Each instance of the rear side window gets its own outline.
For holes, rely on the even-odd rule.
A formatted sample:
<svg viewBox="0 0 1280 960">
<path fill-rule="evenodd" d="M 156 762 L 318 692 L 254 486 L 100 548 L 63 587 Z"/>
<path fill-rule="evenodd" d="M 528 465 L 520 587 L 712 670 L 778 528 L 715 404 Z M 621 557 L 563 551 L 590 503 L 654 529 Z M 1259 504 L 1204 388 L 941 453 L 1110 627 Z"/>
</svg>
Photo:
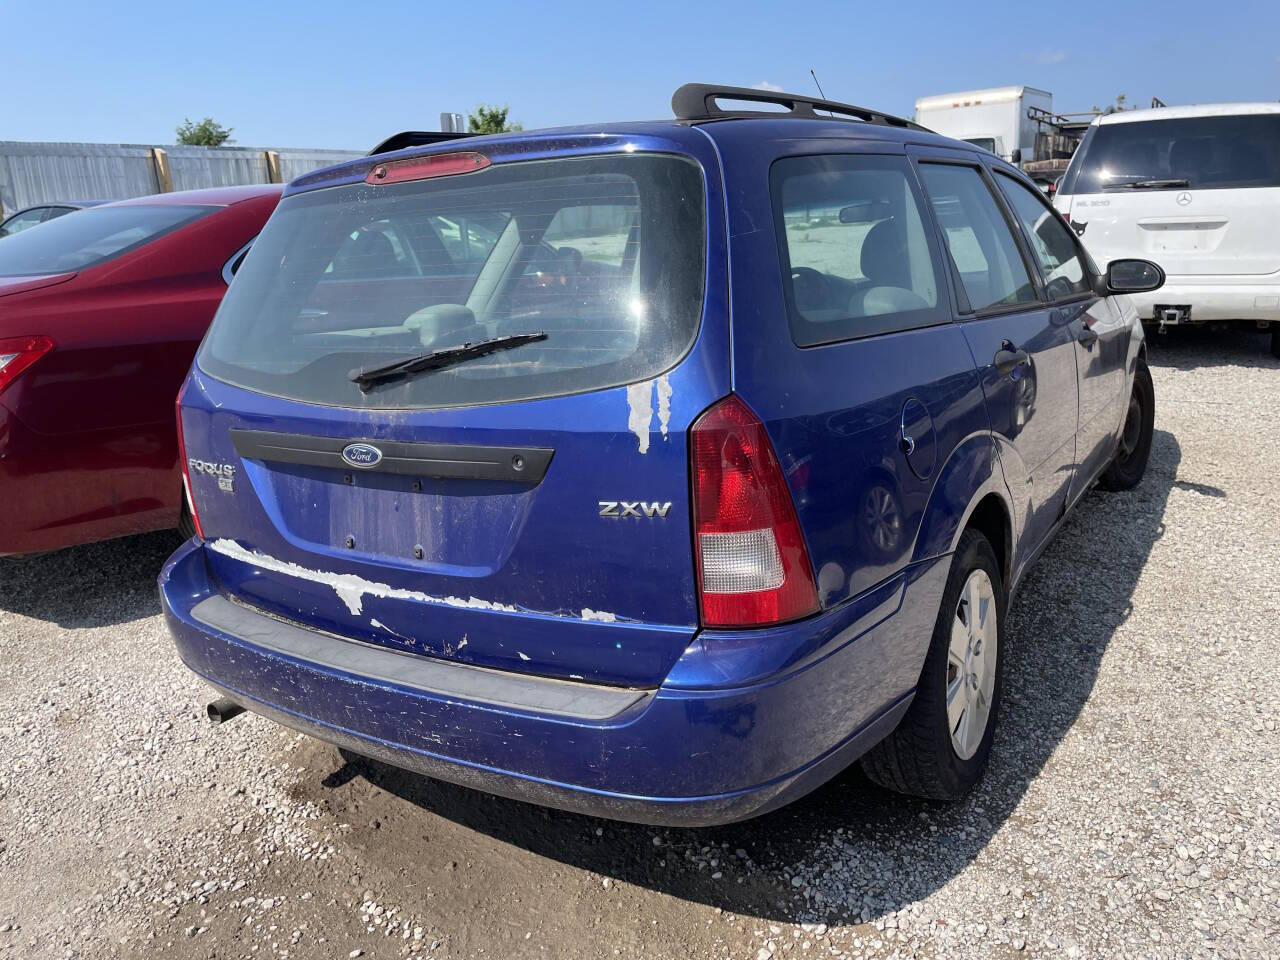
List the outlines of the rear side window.
<svg viewBox="0 0 1280 960">
<path fill-rule="evenodd" d="M 479 173 L 376 186 L 354 184 L 287 196 L 259 236 L 223 301 L 198 359 L 212 376 L 267 394 L 319 404 L 372 408 L 425 408 L 505 402 L 605 388 L 650 378 L 671 367 L 691 347 L 701 317 L 705 263 L 705 198 L 700 168 L 690 160 L 664 155 L 633 155 L 495 164 Z M 350 373 L 485 339 L 525 333 L 546 333 L 546 339 L 361 390 Z"/>
<path fill-rule="evenodd" d="M 1072 194 L 1151 189 L 1205 189 L 1280 186 L 1280 114 L 1259 114 L 1108 123 L 1092 127 L 1065 179 L 1062 192 Z"/>
<path fill-rule="evenodd" d="M 1037 301 L 1036 293 L 1014 237 L 992 194 L 976 168 L 952 164 L 921 163 L 920 170 L 956 269 L 959 274 L 971 309 L 981 311 Z"/>
<path fill-rule="evenodd" d="M 945 321 L 947 317 L 940 308 L 935 254 L 921 217 L 919 201 L 906 157 L 842 155 L 786 158 L 774 163 L 771 173 L 775 218 L 787 292 L 788 311 L 794 341 L 801 347 Z"/>
<path fill-rule="evenodd" d="M 134 205 L 97 207 L 47 221 L 37 230 L 30 230 L 0 239 L 0 276 L 14 276 L 65 273 L 89 268 L 131 250 L 218 208 L 209 206 L 140 204 Z"/>
<path fill-rule="evenodd" d="M 1039 266 L 1048 299 L 1058 300 L 1090 292 L 1091 285 L 1078 248 L 1070 231 L 1042 200 L 1039 194 L 1006 174 L 996 174 L 996 181 L 1007 198 L 1028 239 L 1033 256 Z"/>
<path fill-rule="evenodd" d="M 16 234 L 44 222 L 48 208 L 34 208 L 12 216 L 6 220 L 0 228 L 0 237 Z"/>
</svg>

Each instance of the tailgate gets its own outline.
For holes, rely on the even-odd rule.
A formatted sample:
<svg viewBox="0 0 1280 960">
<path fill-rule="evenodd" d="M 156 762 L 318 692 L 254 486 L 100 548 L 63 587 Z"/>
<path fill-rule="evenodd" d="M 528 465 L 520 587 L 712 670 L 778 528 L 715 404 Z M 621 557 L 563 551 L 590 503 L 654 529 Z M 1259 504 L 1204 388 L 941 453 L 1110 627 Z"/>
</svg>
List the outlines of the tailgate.
<svg viewBox="0 0 1280 960">
<path fill-rule="evenodd" d="M 280 616 L 342 635 L 427 655 L 552 676 L 640 686 L 658 685 L 698 629 L 698 608 L 691 535 L 687 430 L 698 414 L 729 391 L 722 215 L 698 161 L 627 138 L 615 155 L 530 160 L 518 143 L 507 157 L 470 151 L 388 163 L 350 183 L 287 196 L 250 251 L 216 316 L 181 405 L 186 454 L 212 571 L 227 594 Z M 672 135 L 705 152 L 705 137 L 681 128 Z"/>
<path fill-rule="evenodd" d="M 262 609 L 333 633 L 420 653 L 556 676 L 638 685 L 657 684 L 694 636 L 698 618 L 690 529 L 686 428 L 706 404 L 701 388 L 678 390 L 679 373 L 644 384 L 580 397 L 541 400 L 494 412 L 418 414 L 382 430 L 338 410 L 302 419 L 271 415 L 272 431 L 257 429 L 275 402 L 212 381 L 183 397 L 184 436 L 211 569 L 225 593 Z M 340 453 L 356 443 L 383 453 L 376 467 L 354 467 Z"/>
<path fill-rule="evenodd" d="M 1087 195 L 1074 197 L 1070 204 L 1071 221 L 1100 265 L 1122 257 L 1144 257 L 1157 263 L 1170 275 L 1264 275 L 1280 271 L 1280 237 L 1274 226 L 1280 219 L 1280 188 L 1240 190 L 1163 190 L 1135 195 L 1123 194 Z"/>
</svg>

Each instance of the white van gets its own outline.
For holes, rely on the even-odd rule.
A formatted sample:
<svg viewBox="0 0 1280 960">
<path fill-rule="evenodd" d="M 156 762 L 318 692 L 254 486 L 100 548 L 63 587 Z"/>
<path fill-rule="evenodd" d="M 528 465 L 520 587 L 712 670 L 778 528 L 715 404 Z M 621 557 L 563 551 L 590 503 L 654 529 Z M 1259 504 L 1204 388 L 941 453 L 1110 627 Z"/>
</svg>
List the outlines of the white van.
<svg viewBox="0 0 1280 960">
<path fill-rule="evenodd" d="M 1060 184 L 1055 201 L 1099 264 L 1133 256 L 1157 262 L 1166 272 L 1167 282 L 1155 293 L 1131 297 L 1143 320 L 1164 325 L 1238 320 L 1271 331 L 1271 352 L 1280 358 L 1280 103 L 1248 103 L 1164 108 L 1116 113 L 1094 119 Z"/>
</svg>

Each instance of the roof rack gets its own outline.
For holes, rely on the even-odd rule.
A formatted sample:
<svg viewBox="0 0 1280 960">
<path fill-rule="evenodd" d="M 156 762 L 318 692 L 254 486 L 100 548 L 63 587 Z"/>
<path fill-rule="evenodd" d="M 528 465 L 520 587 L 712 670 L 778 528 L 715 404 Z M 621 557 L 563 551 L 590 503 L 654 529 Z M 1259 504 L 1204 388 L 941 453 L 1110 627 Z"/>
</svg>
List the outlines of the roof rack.
<svg viewBox="0 0 1280 960">
<path fill-rule="evenodd" d="M 787 93 L 748 88 L 689 83 L 678 88 L 673 95 L 671 105 L 677 119 L 691 121 L 724 119 L 740 117 L 774 117 L 785 116 L 820 119 L 818 110 L 870 123 L 929 132 L 926 128 L 910 120 L 875 110 L 845 103 Z M 722 110 L 716 101 L 721 99 L 764 103 L 785 106 L 790 113 L 783 114 L 770 110 Z"/>
<path fill-rule="evenodd" d="M 378 144 L 369 152 L 369 156 L 395 151 L 415 146 L 423 146 L 473 136 L 471 133 L 430 131 L 405 131 L 393 135 Z"/>
</svg>

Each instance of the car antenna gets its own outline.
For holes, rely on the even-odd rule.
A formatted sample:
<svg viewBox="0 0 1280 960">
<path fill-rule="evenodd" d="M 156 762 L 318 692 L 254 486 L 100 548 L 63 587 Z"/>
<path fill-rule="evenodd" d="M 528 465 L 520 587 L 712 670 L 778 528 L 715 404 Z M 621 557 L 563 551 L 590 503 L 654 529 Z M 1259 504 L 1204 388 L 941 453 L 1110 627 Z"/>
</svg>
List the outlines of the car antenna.
<svg viewBox="0 0 1280 960">
<path fill-rule="evenodd" d="M 813 69 L 811 67 L 810 73 L 817 87 L 821 97 L 825 100 L 826 98 L 824 93 Z"/>
</svg>

